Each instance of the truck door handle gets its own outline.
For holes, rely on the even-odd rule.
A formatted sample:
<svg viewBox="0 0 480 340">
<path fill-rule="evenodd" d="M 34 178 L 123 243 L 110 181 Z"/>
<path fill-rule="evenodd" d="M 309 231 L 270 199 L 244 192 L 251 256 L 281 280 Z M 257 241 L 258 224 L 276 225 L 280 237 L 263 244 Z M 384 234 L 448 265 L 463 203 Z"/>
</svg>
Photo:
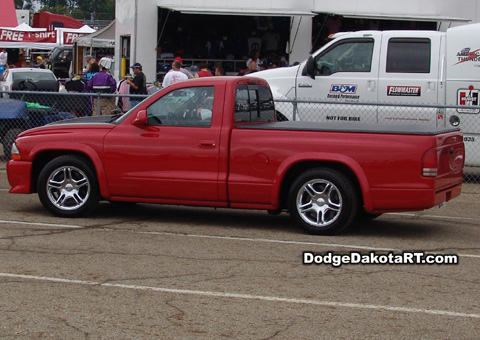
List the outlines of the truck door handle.
<svg viewBox="0 0 480 340">
<path fill-rule="evenodd" d="M 200 140 L 199 143 L 200 148 L 214 148 L 216 145 L 215 141 L 213 140 Z"/>
<path fill-rule="evenodd" d="M 311 88 L 312 86 L 312 84 L 308 83 L 300 83 L 299 82 L 298 87 L 305 88 Z"/>
<path fill-rule="evenodd" d="M 367 87 L 368 85 L 367 91 L 372 92 L 375 90 L 376 86 L 376 82 L 374 80 L 369 80 L 368 83 Z"/>
</svg>

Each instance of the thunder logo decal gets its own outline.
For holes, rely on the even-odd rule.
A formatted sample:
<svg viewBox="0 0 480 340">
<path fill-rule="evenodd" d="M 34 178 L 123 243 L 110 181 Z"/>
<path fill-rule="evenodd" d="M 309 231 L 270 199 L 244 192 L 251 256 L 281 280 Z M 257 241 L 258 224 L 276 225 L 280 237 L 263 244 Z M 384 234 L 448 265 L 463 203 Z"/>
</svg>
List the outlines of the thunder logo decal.
<svg viewBox="0 0 480 340">
<path fill-rule="evenodd" d="M 479 57 L 480 49 L 475 49 L 477 50 L 469 51 L 472 50 L 468 47 L 461 50 L 461 51 L 457 53 L 458 62 L 453 65 L 455 65 L 469 61 L 480 61 Z"/>
</svg>

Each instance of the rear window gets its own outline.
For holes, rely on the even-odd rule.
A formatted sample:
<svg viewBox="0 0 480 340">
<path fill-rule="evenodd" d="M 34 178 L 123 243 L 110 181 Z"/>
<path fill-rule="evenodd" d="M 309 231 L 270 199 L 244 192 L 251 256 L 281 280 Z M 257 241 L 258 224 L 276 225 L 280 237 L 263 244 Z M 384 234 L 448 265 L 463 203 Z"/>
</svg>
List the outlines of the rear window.
<svg viewBox="0 0 480 340">
<path fill-rule="evenodd" d="M 431 47 L 431 43 L 430 39 L 424 38 L 393 38 L 389 40 L 388 46 L 386 72 L 389 73 L 430 73 Z"/>
<path fill-rule="evenodd" d="M 275 121 L 275 114 L 273 98 L 271 92 L 267 87 L 252 85 L 248 85 L 246 86 L 241 86 L 237 87 L 236 91 L 235 106 L 234 123 L 266 122 Z"/>
<path fill-rule="evenodd" d="M 28 79 L 33 81 L 46 80 L 56 80 L 56 79 L 53 73 L 47 72 L 40 72 L 31 71 L 27 72 L 12 72 L 12 80 L 14 81 L 19 80 L 23 80 Z"/>
</svg>

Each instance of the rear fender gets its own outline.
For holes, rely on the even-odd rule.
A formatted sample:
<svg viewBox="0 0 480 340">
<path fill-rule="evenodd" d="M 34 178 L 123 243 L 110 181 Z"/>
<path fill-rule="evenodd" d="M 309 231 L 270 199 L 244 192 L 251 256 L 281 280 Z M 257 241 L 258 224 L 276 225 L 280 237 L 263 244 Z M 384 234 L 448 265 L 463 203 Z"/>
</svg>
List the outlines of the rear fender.
<svg viewBox="0 0 480 340">
<path fill-rule="evenodd" d="M 349 169 L 354 176 L 360 187 L 365 209 L 370 212 L 373 208 L 372 200 L 368 180 L 361 166 L 353 159 L 343 155 L 328 153 L 322 153 L 306 152 L 308 153 L 295 154 L 285 159 L 280 165 L 275 176 L 272 191 L 272 201 L 273 205 L 278 207 L 280 204 L 281 190 L 288 173 L 294 166 L 303 164 L 307 167 L 303 170 L 314 167 L 331 167 L 335 168 L 334 164 L 346 167 Z"/>
</svg>

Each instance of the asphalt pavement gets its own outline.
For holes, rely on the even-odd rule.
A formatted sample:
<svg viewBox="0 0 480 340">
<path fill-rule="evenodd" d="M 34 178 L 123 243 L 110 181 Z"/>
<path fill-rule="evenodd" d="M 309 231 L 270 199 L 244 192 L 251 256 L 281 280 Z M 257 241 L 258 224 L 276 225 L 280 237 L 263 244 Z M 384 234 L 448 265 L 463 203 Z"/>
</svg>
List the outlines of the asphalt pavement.
<svg viewBox="0 0 480 340">
<path fill-rule="evenodd" d="M 444 207 L 416 213 L 386 214 L 373 221 L 356 223 L 344 233 L 329 237 L 307 235 L 293 224 L 288 215 L 271 216 L 263 211 L 255 211 L 141 204 L 125 207 L 103 202 L 89 217 L 70 219 L 53 217 L 42 207 L 36 195 L 9 194 L 4 161 L 0 164 L 0 339 L 336 339 L 478 339 L 480 332 L 480 219 L 480 184 L 465 184 L 462 195 Z M 452 255 L 459 261 L 455 264 L 374 263 L 390 256 L 415 253 L 435 255 L 438 263 Z M 370 264 L 303 264 L 305 253 L 313 253 L 317 260 L 328 261 L 328 256 L 368 256 Z"/>
</svg>

